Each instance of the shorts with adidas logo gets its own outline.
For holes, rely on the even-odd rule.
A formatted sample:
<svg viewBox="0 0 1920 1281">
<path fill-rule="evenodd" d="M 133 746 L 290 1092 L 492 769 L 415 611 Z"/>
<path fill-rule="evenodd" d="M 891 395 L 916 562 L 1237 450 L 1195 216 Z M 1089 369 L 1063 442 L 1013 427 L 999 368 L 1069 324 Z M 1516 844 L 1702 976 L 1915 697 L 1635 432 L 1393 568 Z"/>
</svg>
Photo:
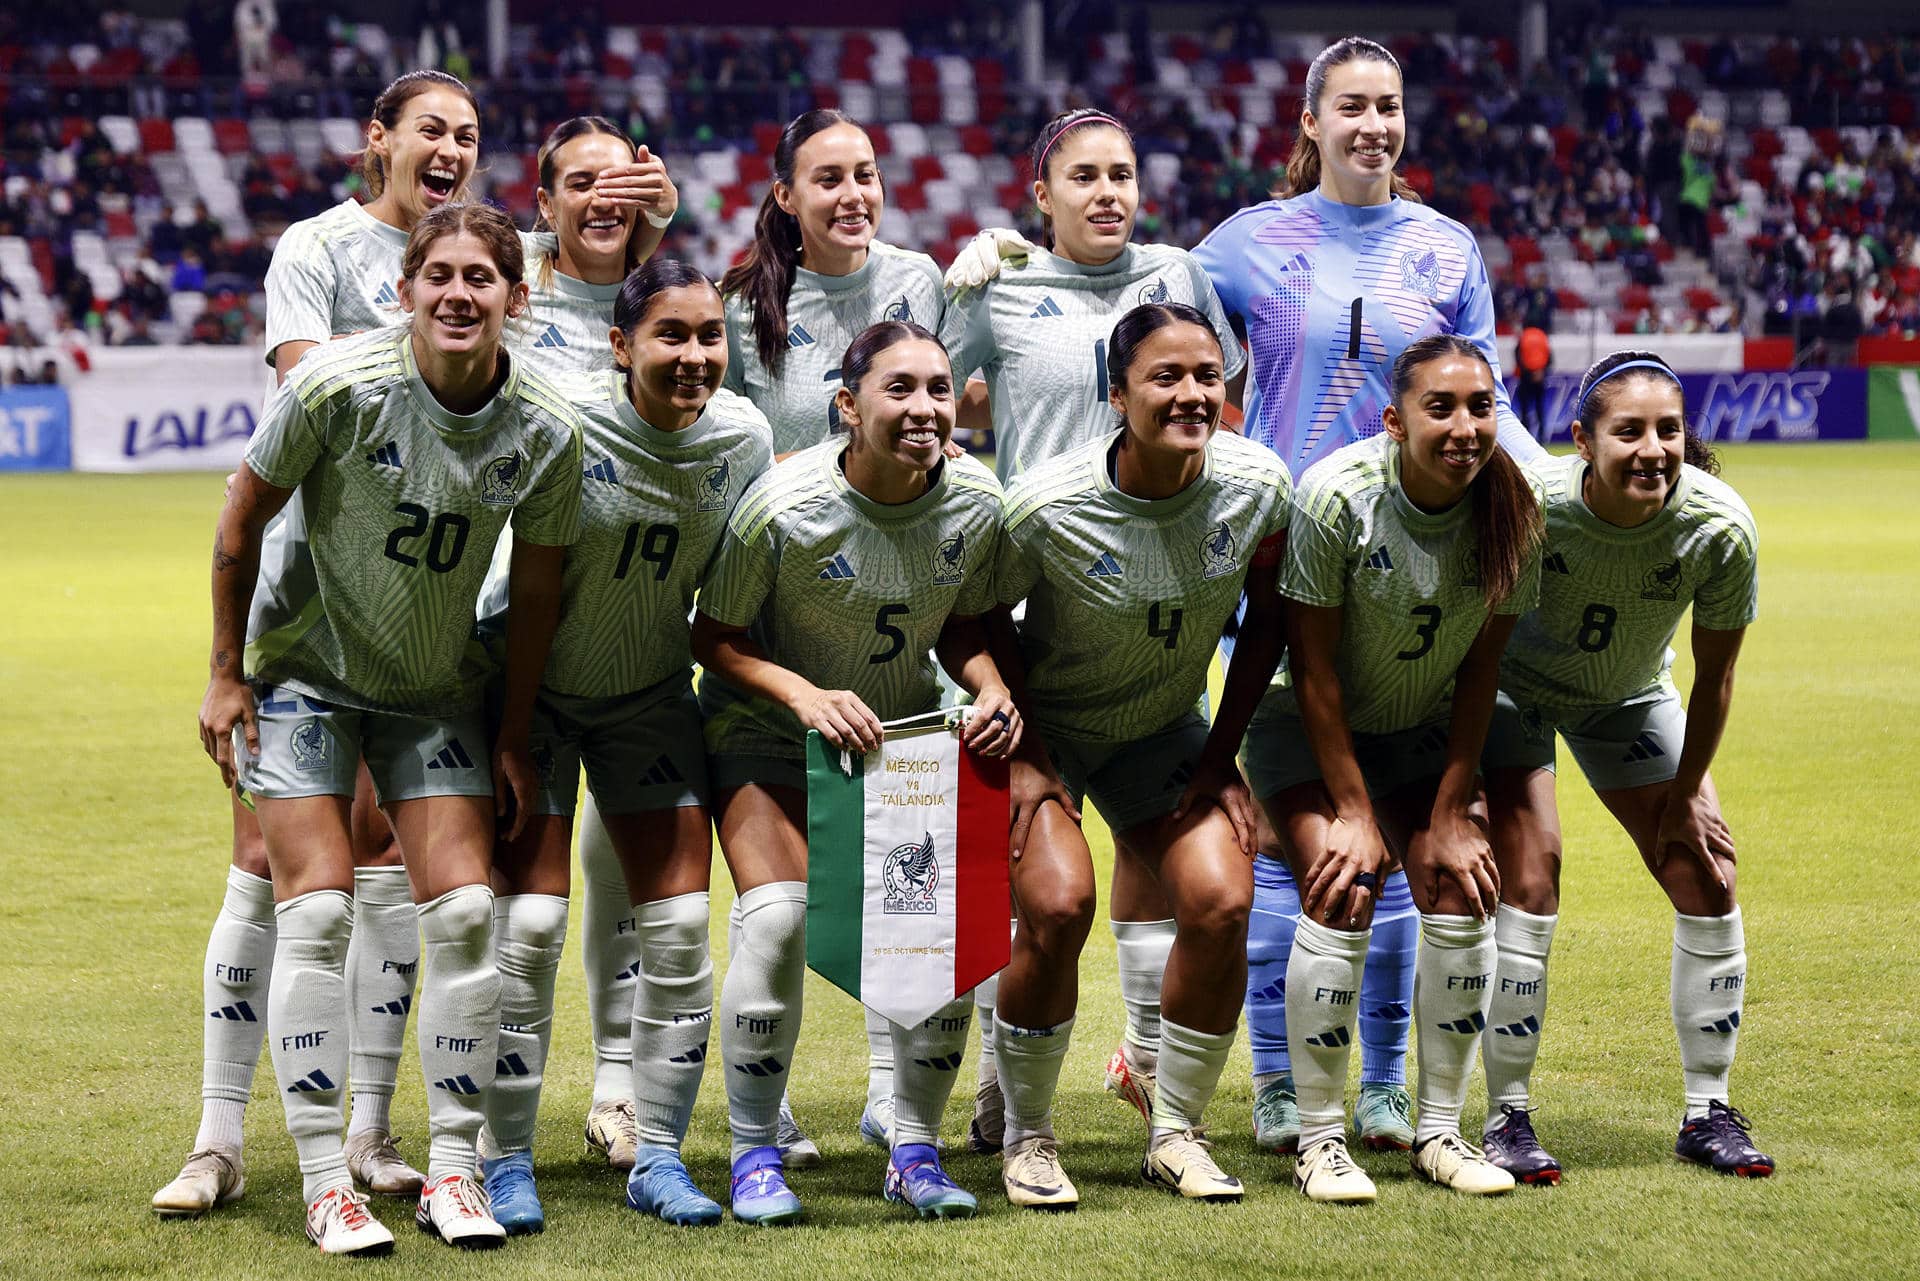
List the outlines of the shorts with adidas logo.
<svg viewBox="0 0 1920 1281">
<path fill-rule="evenodd" d="M 1121 743 L 1084 741 L 1047 733 L 1049 754 L 1078 805 L 1089 796 L 1113 832 L 1120 833 L 1170 814 L 1192 777 L 1208 736 L 1208 725 L 1197 709 L 1139 740 Z"/>
<path fill-rule="evenodd" d="M 1673 685 L 1665 683 L 1618 703 L 1588 708 L 1556 708 L 1516 698 L 1505 690 L 1499 692 L 1482 760 L 1483 769 L 1556 769 L 1555 732 L 1564 737 L 1591 786 L 1597 791 L 1620 790 L 1670 782 L 1676 775 L 1684 739 L 1686 719 L 1683 703 Z"/>
<path fill-rule="evenodd" d="M 701 719 L 688 670 L 632 694 L 608 698 L 584 698 L 542 689 L 535 706 L 529 742 L 539 778 L 539 797 L 533 808 L 536 813 L 572 816 L 576 810 L 579 773 L 584 762 L 589 786 L 601 813 L 625 814 L 706 804 L 708 787 Z"/>
<path fill-rule="evenodd" d="M 1291 690 L 1278 686 L 1271 687 L 1251 720 L 1243 745 L 1241 764 L 1255 799 L 1265 800 L 1299 784 L 1323 778 L 1323 772 L 1311 746 Z M 1440 720 L 1401 730 L 1376 733 L 1351 732 L 1354 749 L 1370 797 L 1384 797 L 1412 783 L 1440 775 L 1445 768 L 1449 721 Z"/>
<path fill-rule="evenodd" d="M 491 741 L 480 709 L 447 717 L 428 717 L 348 707 L 315 699 L 284 687 L 253 681 L 261 754 L 240 771 L 240 786 L 251 795 L 272 799 L 354 794 L 359 760 L 364 756 L 380 804 L 437 796 L 493 796 Z"/>
</svg>

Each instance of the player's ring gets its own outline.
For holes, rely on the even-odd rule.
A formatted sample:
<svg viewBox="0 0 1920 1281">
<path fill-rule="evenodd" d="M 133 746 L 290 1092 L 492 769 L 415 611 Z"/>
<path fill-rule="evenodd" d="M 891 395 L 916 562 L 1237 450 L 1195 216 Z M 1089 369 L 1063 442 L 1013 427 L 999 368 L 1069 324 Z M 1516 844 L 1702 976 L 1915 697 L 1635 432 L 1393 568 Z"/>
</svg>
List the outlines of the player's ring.
<svg viewBox="0 0 1920 1281">
<path fill-rule="evenodd" d="M 990 721 L 997 721 L 1010 730 L 1010 719 L 1004 711 L 998 710 L 990 715 Z"/>
<path fill-rule="evenodd" d="M 1377 887 L 1378 879 L 1375 873 L 1369 872 L 1364 872 L 1355 876 L 1353 884 L 1357 888 L 1364 888 L 1371 891 Z"/>
</svg>

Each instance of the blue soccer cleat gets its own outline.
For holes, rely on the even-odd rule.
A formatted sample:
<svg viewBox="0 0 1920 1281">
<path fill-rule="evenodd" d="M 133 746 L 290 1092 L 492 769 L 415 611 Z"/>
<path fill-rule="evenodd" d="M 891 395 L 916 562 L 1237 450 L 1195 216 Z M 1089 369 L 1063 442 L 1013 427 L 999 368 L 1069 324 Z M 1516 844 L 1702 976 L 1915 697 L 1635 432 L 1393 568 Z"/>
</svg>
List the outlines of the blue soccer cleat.
<svg viewBox="0 0 1920 1281">
<path fill-rule="evenodd" d="M 858 1130 L 862 1142 L 885 1151 L 891 1149 L 892 1104 L 890 1099 L 880 1105 L 868 1104 L 861 1115 Z"/>
<path fill-rule="evenodd" d="M 627 1180 L 626 1203 L 630 1208 L 676 1226 L 710 1226 L 720 1223 L 723 1214 L 721 1206 L 699 1190 L 692 1180 L 678 1153 L 663 1147 L 641 1145 L 636 1148 L 635 1164 Z"/>
<path fill-rule="evenodd" d="M 741 1222 L 762 1225 L 782 1225 L 797 1222 L 802 1216 L 802 1207 L 799 1199 L 788 1186 L 784 1178 L 781 1154 L 779 1147 L 769 1145 L 751 1149 L 732 1164 L 731 1200 L 734 1217 Z"/>
<path fill-rule="evenodd" d="M 1676 1154 L 1680 1159 L 1705 1166 L 1717 1172 L 1745 1177 L 1769 1177 L 1774 1171 L 1774 1160 L 1754 1147 L 1749 1132 L 1750 1120 L 1724 1101 L 1711 1101 L 1706 1116 L 1683 1122 L 1676 1141 Z"/>
<path fill-rule="evenodd" d="M 493 1218 L 510 1235 L 538 1233 L 544 1230 L 544 1210 L 537 1194 L 530 1151 L 484 1161 L 484 1184 Z"/>
<path fill-rule="evenodd" d="M 977 1211 L 977 1198 L 953 1182 L 942 1168 L 936 1147 L 925 1144 L 903 1144 L 892 1149 L 884 1183 L 884 1195 L 888 1200 L 909 1205 L 924 1219 L 971 1218 Z"/>
</svg>

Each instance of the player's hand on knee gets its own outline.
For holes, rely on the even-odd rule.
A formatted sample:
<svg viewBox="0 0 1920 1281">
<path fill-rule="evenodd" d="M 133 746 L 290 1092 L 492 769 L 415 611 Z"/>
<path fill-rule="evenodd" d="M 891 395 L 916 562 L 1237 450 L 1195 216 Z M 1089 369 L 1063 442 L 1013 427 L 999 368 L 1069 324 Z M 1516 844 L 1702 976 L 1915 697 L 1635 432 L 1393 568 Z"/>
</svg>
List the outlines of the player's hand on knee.
<svg viewBox="0 0 1920 1281">
<path fill-rule="evenodd" d="M 1314 867 L 1302 896 L 1303 909 L 1311 917 L 1342 928 L 1357 929 L 1378 896 L 1378 887 L 1391 862 L 1384 838 L 1371 813 L 1353 816 L 1336 816 L 1328 827 L 1326 853 Z"/>
<path fill-rule="evenodd" d="M 1661 810 L 1653 851 L 1655 868 L 1662 866 L 1670 853 L 1677 847 L 1696 860 L 1714 883 L 1724 890 L 1728 884 L 1720 861 L 1733 862 L 1736 856 L 1731 832 L 1717 806 L 1698 790 L 1686 796 L 1670 795 Z"/>
<path fill-rule="evenodd" d="M 1170 816 L 1175 821 L 1182 819 L 1199 806 L 1210 803 L 1220 809 L 1232 826 L 1236 841 L 1243 854 L 1251 858 L 1257 850 L 1257 821 L 1250 793 L 1235 763 L 1230 759 L 1223 763 L 1204 754 Z"/>
<path fill-rule="evenodd" d="M 1057 803 L 1072 821 L 1080 823 L 1082 815 L 1069 790 L 1056 772 L 1047 764 L 1034 760 L 1029 753 L 1012 758 L 1009 769 L 1010 819 L 1009 857 L 1016 862 L 1023 856 L 1035 818 L 1043 805 L 1050 802 Z"/>
<path fill-rule="evenodd" d="M 1459 888 L 1470 913 L 1480 920 L 1493 915 L 1498 907 L 1500 883 L 1498 869 L 1485 828 L 1463 812 L 1440 817 L 1414 835 L 1408 861 L 1429 868 L 1431 901 L 1437 898 L 1443 885 L 1450 882 Z"/>
</svg>

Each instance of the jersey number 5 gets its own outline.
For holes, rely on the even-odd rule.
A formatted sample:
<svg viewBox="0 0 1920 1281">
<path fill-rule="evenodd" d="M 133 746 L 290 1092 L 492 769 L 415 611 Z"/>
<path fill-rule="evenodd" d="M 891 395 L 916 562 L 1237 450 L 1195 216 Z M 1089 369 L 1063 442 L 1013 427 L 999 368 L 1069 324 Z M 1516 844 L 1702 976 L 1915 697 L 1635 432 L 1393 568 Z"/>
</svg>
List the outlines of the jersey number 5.
<svg viewBox="0 0 1920 1281">
<path fill-rule="evenodd" d="M 874 626 L 876 633 L 887 638 L 888 648 L 883 652 L 869 656 L 869 664 L 881 664 L 891 661 L 904 651 L 907 641 L 905 633 L 891 622 L 892 617 L 908 615 L 910 609 L 906 604 L 894 603 L 880 606 L 877 611 Z"/>
</svg>

